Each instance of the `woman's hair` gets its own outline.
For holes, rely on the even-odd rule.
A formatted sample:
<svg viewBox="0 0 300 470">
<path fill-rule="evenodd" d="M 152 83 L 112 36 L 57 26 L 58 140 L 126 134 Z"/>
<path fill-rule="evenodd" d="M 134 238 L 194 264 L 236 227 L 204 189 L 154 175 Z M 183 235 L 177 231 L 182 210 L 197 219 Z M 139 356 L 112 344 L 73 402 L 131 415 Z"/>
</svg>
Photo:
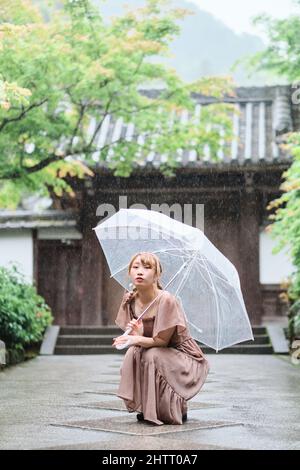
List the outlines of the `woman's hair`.
<svg viewBox="0 0 300 470">
<path fill-rule="evenodd" d="M 159 278 L 162 272 L 162 267 L 159 258 L 154 254 L 150 252 L 139 252 L 132 256 L 128 268 L 128 274 L 130 274 L 130 271 L 135 260 L 139 255 L 142 263 L 145 267 L 145 265 L 150 265 L 155 271 L 155 272 Z M 159 279 L 157 279 L 157 286 L 160 290 L 164 290 L 160 283 Z M 134 285 L 133 291 L 134 291 L 138 290 L 137 289 Z"/>
</svg>

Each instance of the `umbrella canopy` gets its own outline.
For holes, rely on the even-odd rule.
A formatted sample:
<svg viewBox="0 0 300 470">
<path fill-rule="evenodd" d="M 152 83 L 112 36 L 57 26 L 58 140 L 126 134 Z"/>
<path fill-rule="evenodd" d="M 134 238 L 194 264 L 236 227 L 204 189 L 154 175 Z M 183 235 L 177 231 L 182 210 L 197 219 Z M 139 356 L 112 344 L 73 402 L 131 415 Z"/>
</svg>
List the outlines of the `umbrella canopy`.
<svg viewBox="0 0 300 470">
<path fill-rule="evenodd" d="M 107 261 L 111 274 L 125 289 L 129 290 L 130 279 L 128 275 L 128 267 L 131 257 L 138 252 L 150 252 L 155 254 L 159 257 L 163 271 L 160 279 L 161 285 L 178 298 L 185 314 L 192 337 L 217 351 L 230 346 L 253 338 L 252 330 L 242 295 L 238 273 L 234 266 L 208 239 L 200 229 L 187 225 L 159 212 L 145 209 L 122 209 L 112 216 L 93 228 L 101 245 Z"/>
</svg>

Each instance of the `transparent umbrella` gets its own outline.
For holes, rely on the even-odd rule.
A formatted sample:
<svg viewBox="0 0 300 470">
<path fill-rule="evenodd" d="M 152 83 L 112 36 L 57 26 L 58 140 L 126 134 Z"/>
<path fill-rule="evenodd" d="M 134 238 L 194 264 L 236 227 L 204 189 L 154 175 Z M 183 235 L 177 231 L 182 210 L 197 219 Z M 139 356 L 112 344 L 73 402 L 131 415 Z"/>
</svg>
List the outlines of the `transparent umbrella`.
<svg viewBox="0 0 300 470">
<path fill-rule="evenodd" d="M 159 212 L 145 209 L 122 209 L 112 216 L 93 228 L 105 255 L 111 274 L 125 289 L 130 290 L 130 279 L 127 273 L 130 258 L 137 252 L 152 252 L 158 256 L 162 264 L 163 272 L 160 279 L 163 287 L 178 298 L 186 318 L 192 338 L 218 351 L 235 344 L 248 340 L 254 340 L 251 326 L 242 295 L 238 273 L 235 267 L 208 239 L 200 229 L 187 225 Z"/>
</svg>

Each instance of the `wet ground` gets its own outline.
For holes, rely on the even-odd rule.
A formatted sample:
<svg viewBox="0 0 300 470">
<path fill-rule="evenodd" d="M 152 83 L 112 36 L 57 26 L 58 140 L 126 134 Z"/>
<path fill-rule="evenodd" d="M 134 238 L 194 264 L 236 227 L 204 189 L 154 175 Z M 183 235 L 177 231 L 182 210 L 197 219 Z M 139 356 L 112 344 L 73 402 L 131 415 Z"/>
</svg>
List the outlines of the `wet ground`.
<svg viewBox="0 0 300 470">
<path fill-rule="evenodd" d="M 207 381 L 198 395 L 189 401 L 188 421 L 182 425 L 169 425 L 157 426 L 136 421 L 136 413 L 128 413 L 122 401 L 116 395 L 120 367 L 123 355 L 52 356 L 40 356 L 24 363 L 4 370 L 0 374 L 0 449 L 155 449 L 296 449 L 300 449 L 300 367 L 291 364 L 289 356 L 271 355 L 222 355 L 213 354 L 207 356 L 211 366 Z"/>
</svg>

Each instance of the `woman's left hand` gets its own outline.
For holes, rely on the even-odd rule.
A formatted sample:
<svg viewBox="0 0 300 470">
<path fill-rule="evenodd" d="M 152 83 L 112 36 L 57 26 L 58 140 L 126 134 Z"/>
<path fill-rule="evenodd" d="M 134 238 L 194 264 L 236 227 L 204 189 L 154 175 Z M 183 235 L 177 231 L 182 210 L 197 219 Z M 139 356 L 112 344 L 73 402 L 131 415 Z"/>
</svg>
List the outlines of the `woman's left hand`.
<svg viewBox="0 0 300 470">
<path fill-rule="evenodd" d="M 129 346 L 138 345 L 138 344 L 140 337 L 139 335 L 127 335 L 125 336 L 123 335 L 115 338 L 113 338 L 113 341 L 112 346 L 115 347 L 120 344 L 124 344 L 128 342 L 129 340 Z"/>
</svg>

